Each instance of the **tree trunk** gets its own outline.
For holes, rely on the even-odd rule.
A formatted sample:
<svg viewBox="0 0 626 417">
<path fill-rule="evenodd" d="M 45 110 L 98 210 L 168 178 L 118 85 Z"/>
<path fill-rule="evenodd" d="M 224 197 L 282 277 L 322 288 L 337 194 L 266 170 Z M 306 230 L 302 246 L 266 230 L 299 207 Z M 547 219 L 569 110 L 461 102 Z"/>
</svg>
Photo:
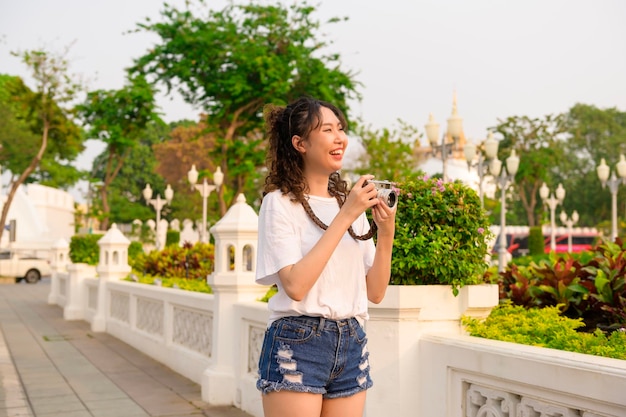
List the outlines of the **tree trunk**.
<svg viewBox="0 0 626 417">
<path fill-rule="evenodd" d="M 107 189 L 106 185 L 103 185 L 100 190 L 100 197 L 101 199 L 103 216 L 100 221 L 100 230 L 104 230 L 104 231 L 108 230 L 109 216 L 110 208 L 108 202 L 107 193 Z"/>
<path fill-rule="evenodd" d="M 40 162 L 46 149 L 48 140 L 48 132 L 51 124 L 46 120 L 44 120 L 43 127 L 42 142 L 39 150 L 35 157 L 31 161 L 30 165 L 26 169 L 11 186 L 6 201 L 3 206 L 0 218 L 0 241 L 1 241 L 9 210 L 16 192 L 20 185 L 23 184 L 26 179 L 36 168 Z"/>
</svg>

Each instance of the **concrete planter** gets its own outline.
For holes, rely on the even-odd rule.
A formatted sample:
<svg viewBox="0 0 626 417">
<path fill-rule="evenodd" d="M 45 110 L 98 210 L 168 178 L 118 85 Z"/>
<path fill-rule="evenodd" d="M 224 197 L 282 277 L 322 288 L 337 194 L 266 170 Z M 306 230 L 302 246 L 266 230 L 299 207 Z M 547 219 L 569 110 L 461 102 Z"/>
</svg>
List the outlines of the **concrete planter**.
<svg viewBox="0 0 626 417">
<path fill-rule="evenodd" d="M 463 286 L 455 298 L 449 285 L 441 285 L 389 286 L 385 297 L 380 304 L 369 304 L 370 319 L 367 324 L 368 346 L 371 353 L 371 372 L 375 387 L 369 392 L 366 407 L 366 415 L 371 416 L 392 415 L 398 417 L 413 416 L 421 401 L 429 401 L 419 398 L 420 384 L 429 383 L 417 372 L 419 359 L 419 341 L 422 333 L 433 333 L 462 334 L 460 320 L 463 315 L 485 318 L 498 303 L 498 286 L 494 284 Z"/>
</svg>

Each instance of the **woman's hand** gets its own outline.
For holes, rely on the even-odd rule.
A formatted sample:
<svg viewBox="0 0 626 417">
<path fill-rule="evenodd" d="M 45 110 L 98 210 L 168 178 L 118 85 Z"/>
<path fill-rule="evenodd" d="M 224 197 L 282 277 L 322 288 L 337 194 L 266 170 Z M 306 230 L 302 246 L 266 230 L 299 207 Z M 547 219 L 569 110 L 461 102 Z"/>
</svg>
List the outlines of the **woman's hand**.
<svg viewBox="0 0 626 417">
<path fill-rule="evenodd" d="M 388 206 L 385 202 L 379 199 L 379 203 L 372 207 L 372 216 L 378 228 L 378 235 L 388 235 L 393 236 L 395 232 L 395 217 L 397 209 L 397 204 L 392 208 Z"/>
<path fill-rule="evenodd" d="M 374 207 L 379 204 L 379 200 L 377 197 L 377 191 L 375 186 L 372 182 L 365 184 L 365 182 L 374 178 L 374 175 L 362 175 L 350 191 L 344 204 L 341 210 L 350 215 L 352 221 L 356 220 L 359 216 L 369 208 Z"/>
</svg>

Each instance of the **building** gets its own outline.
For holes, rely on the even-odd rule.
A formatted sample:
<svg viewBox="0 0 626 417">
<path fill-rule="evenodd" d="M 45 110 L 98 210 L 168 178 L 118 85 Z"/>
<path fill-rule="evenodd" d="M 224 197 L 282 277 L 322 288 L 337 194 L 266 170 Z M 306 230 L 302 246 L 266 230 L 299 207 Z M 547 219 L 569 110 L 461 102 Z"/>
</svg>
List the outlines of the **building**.
<svg viewBox="0 0 626 417">
<path fill-rule="evenodd" d="M 468 168 L 468 163 L 465 156 L 465 146 L 468 142 L 462 127 L 462 120 L 458 115 L 456 94 L 454 92 L 451 116 L 448 120 L 448 126 L 443 135 L 439 136 L 439 127 L 431 118 L 425 127 L 429 145 L 416 148 L 415 153 L 418 164 L 418 168 L 425 172 L 428 176 L 441 175 L 450 181 L 459 180 L 479 193 L 480 179 L 476 168 Z M 482 187 L 484 194 L 490 198 L 495 198 L 496 186 L 487 174 L 483 179 Z M 435 127 L 433 131 L 429 132 L 433 123 Z M 445 152 L 445 162 L 441 152 Z M 445 143 L 445 148 L 440 144 Z"/>
<path fill-rule="evenodd" d="M 62 238 L 69 242 L 74 233 L 74 200 L 70 193 L 62 190 L 37 184 L 27 184 L 19 187 L 11 203 L 6 221 L 5 229 L 0 242 L 0 248 L 11 248 L 24 252 L 28 252 L 47 257 L 48 251 L 56 241 Z M 4 207 L 7 197 L 4 189 L 0 196 L 0 210 Z"/>
</svg>

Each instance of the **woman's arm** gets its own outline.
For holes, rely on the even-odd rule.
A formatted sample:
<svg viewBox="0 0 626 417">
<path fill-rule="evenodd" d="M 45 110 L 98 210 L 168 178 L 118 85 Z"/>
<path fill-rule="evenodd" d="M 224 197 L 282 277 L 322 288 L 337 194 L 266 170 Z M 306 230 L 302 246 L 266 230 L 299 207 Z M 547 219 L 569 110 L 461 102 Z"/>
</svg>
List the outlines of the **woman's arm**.
<svg viewBox="0 0 626 417">
<path fill-rule="evenodd" d="M 376 304 L 380 303 L 384 297 L 390 279 L 391 271 L 391 263 L 393 244 L 395 232 L 395 217 L 397 206 L 390 208 L 385 203 L 381 203 L 372 208 L 373 217 L 378 228 L 376 250 L 376 252 L 372 266 L 368 272 L 366 279 L 368 300 Z"/>
</svg>

